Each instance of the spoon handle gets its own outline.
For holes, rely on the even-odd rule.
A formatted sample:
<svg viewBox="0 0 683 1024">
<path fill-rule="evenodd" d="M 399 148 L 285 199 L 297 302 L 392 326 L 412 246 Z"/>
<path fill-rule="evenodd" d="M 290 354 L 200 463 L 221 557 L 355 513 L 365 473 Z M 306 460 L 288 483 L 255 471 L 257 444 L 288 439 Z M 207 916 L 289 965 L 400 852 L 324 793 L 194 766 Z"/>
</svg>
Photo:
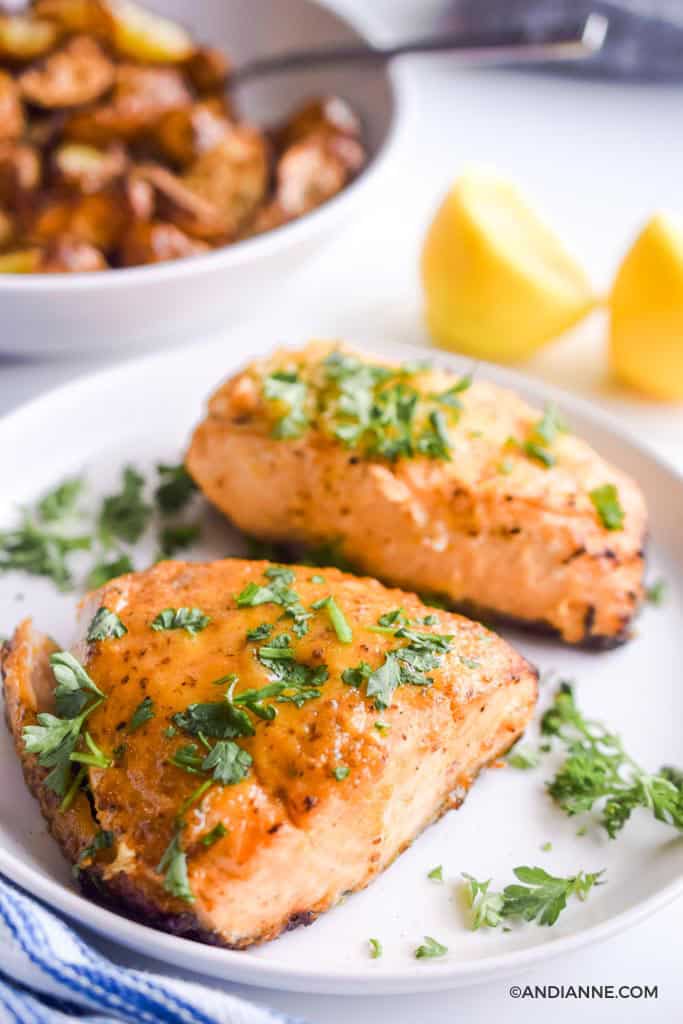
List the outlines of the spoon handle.
<svg viewBox="0 0 683 1024">
<path fill-rule="evenodd" d="M 600 50 L 606 36 L 609 21 L 601 15 L 593 13 L 586 18 L 570 20 L 530 37 L 525 30 L 518 28 L 503 29 L 492 32 L 465 34 L 445 34 L 434 37 L 415 39 L 386 47 L 374 47 L 367 44 L 333 45 L 312 50 L 293 51 L 280 55 L 255 60 L 234 71 L 229 80 L 229 85 L 288 71 L 306 71 L 333 64 L 346 64 L 372 66 L 381 65 L 396 57 L 451 52 L 460 64 L 506 64 L 580 59 L 588 57 Z"/>
</svg>

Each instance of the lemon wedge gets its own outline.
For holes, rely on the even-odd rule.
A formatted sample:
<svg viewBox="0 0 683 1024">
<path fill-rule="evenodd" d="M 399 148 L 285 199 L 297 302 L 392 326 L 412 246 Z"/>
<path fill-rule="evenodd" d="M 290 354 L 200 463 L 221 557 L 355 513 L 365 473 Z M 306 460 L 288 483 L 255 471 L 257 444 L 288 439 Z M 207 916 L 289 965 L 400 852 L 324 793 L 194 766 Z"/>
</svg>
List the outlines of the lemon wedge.
<svg viewBox="0 0 683 1024">
<path fill-rule="evenodd" d="M 663 400 L 683 399 L 683 224 L 661 214 L 649 221 L 626 255 L 617 273 L 609 299 L 610 323 L 610 364 L 617 378 L 646 395 Z"/>
<path fill-rule="evenodd" d="M 132 0 L 107 0 L 105 7 L 112 16 L 114 45 L 121 55 L 145 62 L 176 63 L 189 59 L 195 51 L 195 46 L 189 33 L 179 24 L 141 7 Z"/>
<path fill-rule="evenodd" d="M 521 360 L 581 319 L 593 307 L 594 299 L 588 279 L 548 227 L 538 217 L 513 185 L 490 171 L 471 170 L 458 179 L 436 213 L 424 241 L 421 264 L 428 327 L 436 345 L 481 358 L 505 362 Z"/>
</svg>

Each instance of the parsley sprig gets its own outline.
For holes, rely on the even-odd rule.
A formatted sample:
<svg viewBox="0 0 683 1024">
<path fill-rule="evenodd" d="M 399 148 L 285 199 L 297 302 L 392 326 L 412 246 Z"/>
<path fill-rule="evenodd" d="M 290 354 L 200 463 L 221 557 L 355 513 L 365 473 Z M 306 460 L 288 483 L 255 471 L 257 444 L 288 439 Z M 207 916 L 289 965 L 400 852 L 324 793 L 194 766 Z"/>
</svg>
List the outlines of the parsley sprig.
<svg viewBox="0 0 683 1024">
<path fill-rule="evenodd" d="M 490 881 L 479 881 L 471 875 L 463 873 L 466 894 L 471 910 L 471 929 L 476 930 L 483 927 L 496 928 L 505 920 L 520 920 L 546 926 L 554 925 L 562 911 L 566 908 L 568 899 L 574 895 L 584 901 L 593 887 L 600 884 L 604 872 L 588 873 L 580 871 L 575 875 L 566 878 L 551 875 L 540 867 L 521 866 L 514 869 L 514 874 L 521 884 L 510 884 L 501 892 L 490 891 Z"/>
<path fill-rule="evenodd" d="M 266 584 L 259 584 L 253 581 L 249 582 L 235 598 L 238 607 L 253 607 L 273 603 L 283 608 L 285 615 L 293 619 L 293 630 L 299 638 L 307 633 L 312 612 L 307 611 L 303 606 L 297 592 L 290 587 L 296 577 L 293 571 L 283 566 L 273 566 L 267 567 L 264 573 Z"/>
<path fill-rule="evenodd" d="M 549 794 L 569 816 L 591 811 L 597 805 L 600 810 L 600 821 L 610 837 L 615 838 L 636 808 L 641 807 L 650 811 L 657 820 L 683 831 L 683 780 L 675 778 L 671 769 L 649 774 L 625 751 L 621 738 L 597 721 L 586 718 L 577 706 L 572 686 L 565 681 L 555 696 L 553 704 L 542 718 L 541 729 L 544 735 L 558 737 L 567 748 L 568 755 L 555 777 L 548 785 Z"/>
</svg>

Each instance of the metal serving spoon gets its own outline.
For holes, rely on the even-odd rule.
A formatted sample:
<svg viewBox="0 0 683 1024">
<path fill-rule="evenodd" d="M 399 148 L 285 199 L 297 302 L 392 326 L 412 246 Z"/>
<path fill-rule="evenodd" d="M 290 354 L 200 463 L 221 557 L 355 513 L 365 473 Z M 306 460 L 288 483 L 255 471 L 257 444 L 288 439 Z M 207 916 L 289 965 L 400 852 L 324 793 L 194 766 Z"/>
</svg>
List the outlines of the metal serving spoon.
<svg viewBox="0 0 683 1024">
<path fill-rule="evenodd" d="M 497 64 L 504 65 L 585 59 L 600 51 L 607 33 L 608 19 L 596 12 L 585 17 L 569 20 L 542 30 L 531 37 L 526 29 L 509 28 L 488 32 L 464 34 L 445 33 L 435 37 L 416 39 L 385 47 L 374 47 L 369 44 L 333 45 L 310 50 L 292 51 L 279 55 L 255 59 L 231 72 L 227 85 L 231 86 L 274 74 L 292 71 L 307 71 L 334 64 L 369 66 L 381 65 L 399 56 L 441 53 L 450 53 L 462 64 Z"/>
</svg>

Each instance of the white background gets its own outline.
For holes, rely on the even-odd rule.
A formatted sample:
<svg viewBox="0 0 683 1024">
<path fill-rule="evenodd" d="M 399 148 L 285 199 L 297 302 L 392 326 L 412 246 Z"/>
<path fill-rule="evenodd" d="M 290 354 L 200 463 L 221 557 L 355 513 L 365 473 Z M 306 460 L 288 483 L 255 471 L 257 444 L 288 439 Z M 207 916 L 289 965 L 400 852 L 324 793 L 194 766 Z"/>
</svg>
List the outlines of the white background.
<svg viewBox="0 0 683 1024">
<path fill-rule="evenodd" d="M 414 102 L 411 130 L 387 183 L 384 206 L 359 223 L 352 223 L 312 265 L 287 282 L 280 341 L 317 333 L 357 336 L 387 334 L 404 341 L 424 341 L 417 270 L 420 239 L 437 200 L 465 162 L 490 162 L 523 185 L 589 270 L 599 288 L 606 289 L 622 252 L 647 216 L 659 207 L 683 210 L 683 89 L 602 83 L 527 74 L 457 70 L 447 58 L 413 61 L 409 66 Z M 502 1018 L 507 1021 L 570 1021 L 669 1022 L 679 1019 L 683 996 L 681 941 L 683 907 L 679 901 L 623 936 L 510 980 L 445 994 L 395 998 L 346 998 L 235 990 L 254 999 L 318 1024 L 377 1024 L 445 1024 Z M 683 408 L 653 405 L 619 391 L 607 378 L 604 361 L 604 327 L 598 316 L 578 332 L 539 354 L 529 371 L 609 406 L 636 432 L 683 467 Z M 102 366 L 102 359 L 30 364 L 0 357 L 0 409 L 5 411 L 46 389 Z M 510 984 L 658 984 L 660 998 L 650 1002 L 513 1000 L 507 993 Z M 388 38 L 419 26 L 427 11 L 437 6 L 432 0 L 374 0 L 373 10 L 385 19 Z M 361 13 L 368 0 L 338 0 L 337 6 Z M 108 949 L 111 954 L 140 966 L 140 958 Z"/>
</svg>

